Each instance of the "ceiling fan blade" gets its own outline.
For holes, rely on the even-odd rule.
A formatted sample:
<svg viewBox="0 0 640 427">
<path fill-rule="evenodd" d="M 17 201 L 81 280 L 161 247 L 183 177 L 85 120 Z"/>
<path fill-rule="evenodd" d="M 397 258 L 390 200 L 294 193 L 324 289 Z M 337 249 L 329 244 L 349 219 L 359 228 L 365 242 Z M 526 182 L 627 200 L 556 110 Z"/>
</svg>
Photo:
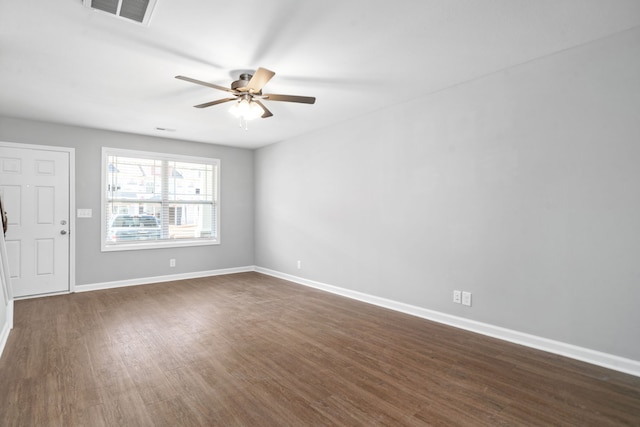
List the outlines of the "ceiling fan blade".
<svg viewBox="0 0 640 427">
<path fill-rule="evenodd" d="M 194 79 L 189 77 L 181 76 L 175 76 L 176 80 L 177 79 L 201 85 L 212 88 L 229 92 L 233 92 L 233 90 L 229 89 L 229 88 L 214 84 Z"/>
<path fill-rule="evenodd" d="M 204 108 L 223 103 L 231 101 L 234 101 L 238 98 L 224 98 L 226 99 L 221 99 L 201 104 L 193 106 L 196 108 Z"/>
<path fill-rule="evenodd" d="M 244 89 L 251 92 L 257 93 L 261 91 L 264 86 L 276 73 L 264 68 L 258 68 L 253 76 L 247 85 Z"/>
<path fill-rule="evenodd" d="M 263 96 L 265 100 L 276 101 L 292 102 L 310 104 L 314 104 L 316 99 L 315 97 L 299 96 L 288 95 L 272 94 L 264 94 Z"/>
<path fill-rule="evenodd" d="M 266 107 L 263 103 L 256 99 L 254 99 L 253 102 L 256 102 L 259 106 L 263 108 L 264 112 L 261 118 L 267 118 L 273 116 L 273 115 Z"/>
</svg>

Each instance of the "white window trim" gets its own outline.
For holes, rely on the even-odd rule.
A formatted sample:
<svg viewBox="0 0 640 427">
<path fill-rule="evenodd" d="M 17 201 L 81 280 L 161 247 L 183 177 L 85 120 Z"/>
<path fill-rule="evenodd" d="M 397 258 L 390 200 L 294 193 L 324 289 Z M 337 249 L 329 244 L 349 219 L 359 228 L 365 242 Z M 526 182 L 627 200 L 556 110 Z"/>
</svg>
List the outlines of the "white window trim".
<svg viewBox="0 0 640 427">
<path fill-rule="evenodd" d="M 102 147 L 101 168 L 101 213 L 100 217 L 101 239 L 101 251 L 105 252 L 164 248 L 189 247 L 211 245 L 219 245 L 221 241 L 220 236 L 220 187 L 221 163 L 219 159 L 154 152 L 107 147 Z M 106 192 L 107 184 L 107 169 L 106 160 L 108 156 L 114 154 L 119 156 L 138 157 L 161 160 L 180 161 L 198 163 L 214 163 L 217 167 L 217 175 L 215 181 L 216 207 L 215 212 L 215 222 L 217 229 L 216 237 L 204 239 L 186 239 L 146 241 L 132 243 L 106 244 L 107 231 L 105 226 L 106 222 L 106 208 L 107 200 Z"/>
</svg>

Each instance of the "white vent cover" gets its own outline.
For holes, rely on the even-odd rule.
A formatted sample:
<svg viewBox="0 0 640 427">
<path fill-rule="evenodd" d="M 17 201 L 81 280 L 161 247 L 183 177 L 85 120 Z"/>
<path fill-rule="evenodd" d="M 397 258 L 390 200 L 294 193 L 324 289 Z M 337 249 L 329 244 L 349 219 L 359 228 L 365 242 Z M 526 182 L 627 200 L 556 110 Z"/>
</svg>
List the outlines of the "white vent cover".
<svg viewBox="0 0 640 427">
<path fill-rule="evenodd" d="M 141 23 L 145 25 L 149 24 L 153 10 L 157 0 L 83 0 L 84 5 L 87 7 Z"/>
</svg>

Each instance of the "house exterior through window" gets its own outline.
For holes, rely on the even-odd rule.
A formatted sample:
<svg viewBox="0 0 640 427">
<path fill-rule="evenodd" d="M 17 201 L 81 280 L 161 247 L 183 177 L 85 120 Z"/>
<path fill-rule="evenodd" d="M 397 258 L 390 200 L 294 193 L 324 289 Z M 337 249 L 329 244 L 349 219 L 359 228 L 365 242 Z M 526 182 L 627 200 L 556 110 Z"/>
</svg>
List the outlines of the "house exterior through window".
<svg viewBox="0 0 640 427">
<path fill-rule="evenodd" d="M 103 181 L 102 190 L 102 251 L 214 244 L 219 244 L 219 159 L 214 159 L 119 149 L 104 147 L 102 154 Z"/>
</svg>

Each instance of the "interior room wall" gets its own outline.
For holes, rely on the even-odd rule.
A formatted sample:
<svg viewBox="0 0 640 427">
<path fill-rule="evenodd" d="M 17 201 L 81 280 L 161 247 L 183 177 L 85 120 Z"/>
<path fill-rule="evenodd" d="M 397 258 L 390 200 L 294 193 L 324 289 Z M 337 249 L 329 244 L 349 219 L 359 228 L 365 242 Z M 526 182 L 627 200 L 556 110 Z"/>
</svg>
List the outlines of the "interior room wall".
<svg viewBox="0 0 640 427">
<path fill-rule="evenodd" d="M 0 289 L 0 356 L 1 356 L 4 345 L 8 336 L 11 320 L 9 317 L 9 313 L 8 304 L 10 304 L 8 293 L 6 292 L 6 288 L 8 285 L 5 278 L 4 270 L 1 263 L 0 265 L 0 285 L 3 289 Z M 0 239 L 4 239 L 1 235 Z"/>
<path fill-rule="evenodd" d="M 9 333 L 12 319 L 9 318 L 9 311 L 8 306 L 11 302 L 7 298 L 4 293 L 0 291 L 0 356 L 2 355 Z M 2 286 L 5 285 L 3 277 L 2 280 Z"/>
<path fill-rule="evenodd" d="M 9 333 L 13 326 L 13 299 L 10 287 L 10 277 L 7 270 L 8 261 L 7 258 L 4 234 L 2 230 L 0 230 L 0 357 L 2 354 L 9 335 Z"/>
<path fill-rule="evenodd" d="M 639 361 L 640 289 L 640 166 L 640 29 L 635 29 L 431 94 L 310 134 L 257 150 L 255 161 L 256 203 L 255 265 L 290 275 Z M 472 307 L 452 303 L 452 290 L 472 291 Z"/>
<path fill-rule="evenodd" d="M 135 135 L 9 118 L 0 117 L 0 140 L 5 142 L 70 147 L 75 148 L 76 163 L 76 208 L 90 208 L 93 212 L 93 218 L 76 218 L 76 289 L 87 285 L 207 271 L 252 266 L 253 262 L 253 151 L 216 145 L 189 142 L 172 139 Z M 152 249 L 137 251 L 101 252 L 100 240 L 101 184 L 101 150 L 103 146 L 186 155 L 218 158 L 221 162 L 221 241 L 220 245 L 177 248 Z M 176 259 L 176 267 L 169 268 L 170 258 Z"/>
</svg>

